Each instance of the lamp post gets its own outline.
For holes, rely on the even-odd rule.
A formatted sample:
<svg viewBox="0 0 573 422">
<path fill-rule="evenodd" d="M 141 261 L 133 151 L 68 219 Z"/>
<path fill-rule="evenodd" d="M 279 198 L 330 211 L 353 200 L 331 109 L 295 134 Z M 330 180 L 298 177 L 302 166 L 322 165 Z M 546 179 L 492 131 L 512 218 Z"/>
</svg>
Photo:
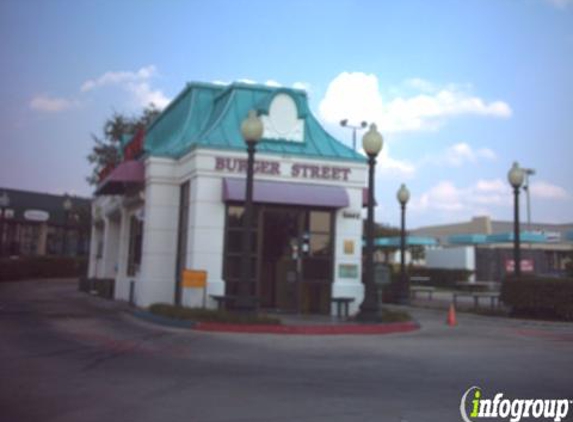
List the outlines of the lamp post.
<svg viewBox="0 0 573 422">
<path fill-rule="evenodd" d="M 508 173 L 508 180 L 514 191 L 514 249 L 513 253 L 514 257 L 514 275 L 518 277 L 521 275 L 520 256 L 520 235 L 519 212 L 519 192 L 524 180 L 524 171 L 520 168 L 518 163 L 514 162 L 512 167 Z"/>
<path fill-rule="evenodd" d="M 67 255 L 67 238 L 68 232 L 69 214 L 72 208 L 72 202 L 69 197 L 69 196 L 66 195 L 62 205 L 64 210 L 64 222 L 63 245 L 63 251 L 62 255 L 65 256 Z"/>
<path fill-rule="evenodd" d="M 382 148 L 383 144 L 383 136 L 378 132 L 375 124 L 371 124 L 369 130 L 363 135 L 363 148 L 368 156 L 369 174 L 369 181 L 368 186 L 369 192 L 367 214 L 366 253 L 366 270 L 364 299 L 360 307 L 359 319 L 364 320 L 376 320 L 378 317 L 379 309 L 377 293 L 374 280 L 374 263 L 373 259 L 374 249 L 374 189 L 375 187 L 374 180 L 376 157 Z"/>
<path fill-rule="evenodd" d="M 239 284 L 238 295 L 238 299 L 236 305 L 239 311 L 249 312 L 254 310 L 254 303 L 251 291 L 251 253 L 252 245 L 251 241 L 252 223 L 252 214 L 254 158 L 257 143 L 262 137 L 264 128 L 262 122 L 254 110 L 250 110 L 247 118 L 242 122 L 241 129 L 241 133 L 246 143 L 248 156 L 247 165 L 245 204 L 243 218 L 243 229 L 241 271 L 241 280 Z"/>
<path fill-rule="evenodd" d="M 527 168 L 522 168 L 525 178 L 525 182 L 523 186 L 523 190 L 524 190 L 526 194 L 527 212 L 527 229 L 530 233 L 532 231 L 531 222 L 531 212 L 530 191 L 530 187 L 529 176 L 532 176 L 536 174 L 535 169 Z"/>
<path fill-rule="evenodd" d="M 6 209 L 10 204 L 10 199 L 7 193 L 3 191 L 3 193 L 0 197 L 0 209 L 2 220 L 0 226 L 0 257 L 4 256 L 4 230 L 6 215 Z"/>
<path fill-rule="evenodd" d="M 406 236 L 405 233 L 405 215 L 406 205 L 410 197 L 410 193 L 403 183 L 397 193 L 397 198 L 401 208 L 401 220 L 400 243 L 400 290 L 399 288 L 400 293 L 399 302 L 405 304 L 409 302 L 409 284 L 406 277 L 405 262 Z"/>
<path fill-rule="evenodd" d="M 353 143 L 353 150 L 356 150 L 356 140 L 357 130 L 361 129 L 365 129 L 367 126 L 367 122 L 365 121 L 361 121 L 360 126 L 350 125 L 348 123 L 348 119 L 344 119 L 340 121 L 340 125 L 343 127 L 349 128 L 353 130 L 353 135 L 352 139 Z"/>
</svg>

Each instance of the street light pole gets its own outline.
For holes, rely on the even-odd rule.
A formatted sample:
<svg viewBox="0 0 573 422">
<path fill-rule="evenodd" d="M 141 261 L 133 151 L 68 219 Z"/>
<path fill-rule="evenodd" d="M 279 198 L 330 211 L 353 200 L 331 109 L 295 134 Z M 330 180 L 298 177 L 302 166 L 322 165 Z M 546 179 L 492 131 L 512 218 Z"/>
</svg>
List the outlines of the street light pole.
<svg viewBox="0 0 573 422">
<path fill-rule="evenodd" d="M 400 204 L 401 210 L 401 220 L 400 243 L 400 247 L 401 251 L 400 256 L 400 287 L 399 291 L 400 293 L 399 302 L 406 305 L 409 301 L 409 284 L 406 276 L 405 261 L 406 241 L 405 218 L 406 205 L 411 194 L 403 183 L 397 193 L 397 198 Z"/>
<path fill-rule="evenodd" d="M 520 242 L 519 204 L 519 192 L 524 180 L 524 171 L 520 168 L 518 163 L 514 161 L 513 165 L 508 174 L 508 180 L 514 191 L 514 249 L 513 253 L 514 257 L 514 274 L 517 278 L 521 275 Z"/>
<path fill-rule="evenodd" d="M 530 232 L 532 231 L 531 222 L 531 212 L 530 191 L 530 187 L 529 176 L 532 176 L 536 174 L 535 169 L 527 168 L 523 168 L 522 170 L 525 176 L 525 181 L 523 189 L 526 193 L 527 215 L 527 221 L 528 231 Z"/>
<path fill-rule="evenodd" d="M 72 203 L 69 197 L 66 195 L 64 201 L 62 205 L 64 210 L 64 223 L 63 244 L 63 248 L 62 255 L 67 256 L 68 234 L 69 214 L 72 207 Z"/>
<path fill-rule="evenodd" d="M 366 121 L 362 121 L 360 125 L 360 126 L 353 125 L 349 125 L 348 123 L 348 119 L 344 119 L 340 121 L 340 126 L 352 129 L 352 142 L 353 140 L 352 146 L 354 151 L 356 151 L 356 142 L 357 130 L 361 129 L 365 129 L 367 127 L 367 123 Z"/>
<path fill-rule="evenodd" d="M 247 118 L 242 122 L 241 129 L 242 135 L 246 142 L 248 155 L 247 164 L 245 203 L 243 218 L 242 257 L 241 264 L 241 280 L 239 284 L 237 305 L 238 311 L 251 312 L 255 309 L 251 286 L 251 276 L 252 228 L 252 223 L 254 164 L 254 159 L 257 142 L 261 139 L 264 127 L 261 121 L 254 110 L 250 110 Z"/>
<path fill-rule="evenodd" d="M 374 207 L 375 197 L 374 193 L 375 183 L 375 171 L 376 157 L 382 148 L 383 142 L 383 136 L 378 132 L 375 124 L 371 124 L 370 128 L 367 133 L 363 136 L 363 147 L 368 156 L 369 174 L 369 181 L 368 186 L 369 192 L 367 212 L 366 254 L 366 267 L 364 285 L 365 283 L 364 299 L 360 306 L 359 319 L 365 321 L 375 321 L 379 315 L 379 307 L 377 293 L 374 278 L 374 262 L 373 258 L 374 252 Z"/>
<path fill-rule="evenodd" d="M 3 193 L 0 197 L 0 210 L 1 214 L 0 235 L 0 257 L 4 256 L 4 230 L 6 215 L 6 210 L 10 203 L 10 199 L 7 193 L 3 191 Z"/>
</svg>

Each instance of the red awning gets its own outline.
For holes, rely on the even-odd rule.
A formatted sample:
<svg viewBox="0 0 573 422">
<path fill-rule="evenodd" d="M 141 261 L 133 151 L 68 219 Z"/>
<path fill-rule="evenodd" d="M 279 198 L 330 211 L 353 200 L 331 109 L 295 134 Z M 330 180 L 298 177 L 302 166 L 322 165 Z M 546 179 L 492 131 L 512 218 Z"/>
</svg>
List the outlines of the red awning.
<svg viewBox="0 0 573 422">
<path fill-rule="evenodd" d="M 109 175 L 100 183 L 95 193 L 97 195 L 120 195 L 125 194 L 126 190 L 139 187 L 144 184 L 144 162 L 132 160 L 120 163 L 117 167 L 113 169 Z"/>
<path fill-rule="evenodd" d="M 345 189 L 339 186 L 329 186 L 298 183 L 267 181 L 254 181 L 253 194 L 253 202 L 260 203 L 307 206 L 331 208 L 343 208 L 349 206 L 349 200 Z M 246 183 L 246 179 L 227 178 L 223 180 L 223 201 L 235 201 L 244 202 L 245 198 Z"/>
</svg>

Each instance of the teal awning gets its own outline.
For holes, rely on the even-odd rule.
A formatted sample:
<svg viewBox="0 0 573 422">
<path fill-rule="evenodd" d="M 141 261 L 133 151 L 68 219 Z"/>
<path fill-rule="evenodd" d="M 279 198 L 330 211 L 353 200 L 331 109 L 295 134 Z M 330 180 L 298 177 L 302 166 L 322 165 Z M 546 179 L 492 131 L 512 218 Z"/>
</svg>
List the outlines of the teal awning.
<svg viewBox="0 0 573 422">
<path fill-rule="evenodd" d="M 410 236 L 406 236 L 406 246 L 434 246 L 438 244 L 435 239 L 430 237 Z M 378 247 L 400 247 L 401 237 L 378 237 L 380 238 L 375 238 L 374 245 Z"/>
<path fill-rule="evenodd" d="M 487 243 L 487 235 L 483 234 L 461 234 L 457 235 L 453 235 L 448 238 L 448 243 L 456 245 L 471 245 L 482 244 Z"/>
<path fill-rule="evenodd" d="M 545 235 L 540 233 L 522 232 L 520 234 L 520 242 L 529 243 L 547 243 L 547 239 Z M 503 233 L 488 235 L 487 238 L 487 243 L 510 243 L 514 241 L 514 234 L 510 232 L 511 233 Z"/>
</svg>

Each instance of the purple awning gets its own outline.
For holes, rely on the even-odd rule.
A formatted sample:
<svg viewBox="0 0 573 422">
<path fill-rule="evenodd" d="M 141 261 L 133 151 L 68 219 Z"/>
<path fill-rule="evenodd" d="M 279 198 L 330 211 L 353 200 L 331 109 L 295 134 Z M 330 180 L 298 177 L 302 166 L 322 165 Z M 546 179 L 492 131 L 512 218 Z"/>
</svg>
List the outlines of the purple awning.
<svg viewBox="0 0 573 422">
<path fill-rule="evenodd" d="M 345 189 L 339 186 L 329 186 L 298 183 L 267 181 L 254 181 L 253 194 L 253 201 L 259 203 L 307 206 L 335 208 L 341 208 L 346 207 L 350 204 Z M 235 201 L 244 202 L 245 198 L 246 180 L 242 179 L 227 178 L 223 180 L 223 201 Z"/>
<path fill-rule="evenodd" d="M 124 194 L 128 188 L 141 186 L 144 182 L 144 162 L 132 160 L 120 163 L 99 185 L 95 193 L 97 195 L 117 195 Z"/>
</svg>

